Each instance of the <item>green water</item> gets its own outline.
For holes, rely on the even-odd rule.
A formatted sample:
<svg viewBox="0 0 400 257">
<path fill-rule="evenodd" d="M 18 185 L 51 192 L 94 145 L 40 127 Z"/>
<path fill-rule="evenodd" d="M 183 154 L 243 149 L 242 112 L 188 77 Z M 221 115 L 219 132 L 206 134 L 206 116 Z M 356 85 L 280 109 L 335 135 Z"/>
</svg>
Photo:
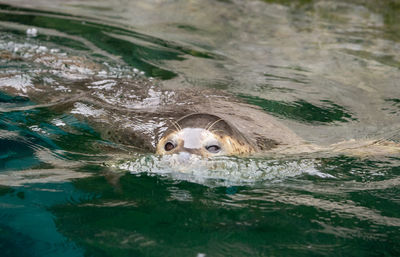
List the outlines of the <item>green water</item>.
<svg viewBox="0 0 400 257">
<path fill-rule="evenodd" d="M 181 88 L 214 89 L 229 93 L 268 112 L 309 142 L 324 145 L 345 140 L 384 139 L 400 142 L 400 19 L 400 4 L 397 0 L 378 1 L 151 1 L 147 2 L 103 1 L 31 1 L 16 0 L 0 5 L 0 251 L 2 256 L 400 256 L 400 155 L 391 153 L 374 156 L 361 156 L 330 152 L 284 156 L 242 157 L 222 157 L 207 161 L 199 161 L 184 171 L 170 167 L 169 159 L 156 156 L 137 139 L 132 147 L 121 143 L 126 134 L 118 135 L 111 122 L 126 119 L 126 98 L 104 94 L 101 108 L 95 109 L 97 102 L 87 100 L 85 107 L 76 104 L 88 88 L 127 81 L 152 85 L 153 97 L 142 101 L 150 107 L 157 105 L 157 90 L 164 88 L 173 91 Z M 104 128 L 93 121 L 99 109 L 112 116 Z M 133 124 L 152 131 L 156 118 L 151 117 Z M 37 35 L 26 35 L 26 29 L 37 28 Z"/>
</svg>

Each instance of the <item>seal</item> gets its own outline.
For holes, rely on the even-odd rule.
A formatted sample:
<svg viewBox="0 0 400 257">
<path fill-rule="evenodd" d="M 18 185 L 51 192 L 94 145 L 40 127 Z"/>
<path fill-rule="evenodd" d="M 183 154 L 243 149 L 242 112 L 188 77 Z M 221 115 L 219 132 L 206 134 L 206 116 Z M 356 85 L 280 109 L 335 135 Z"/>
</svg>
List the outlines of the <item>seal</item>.
<svg viewBox="0 0 400 257">
<path fill-rule="evenodd" d="M 215 115 L 204 113 L 194 113 L 183 117 L 175 122 L 171 122 L 173 126 L 166 131 L 159 141 L 156 148 L 156 153 L 160 155 L 170 154 L 174 154 L 182 152 L 199 155 L 204 157 L 208 157 L 220 155 L 248 155 L 255 152 L 256 148 L 243 136 L 243 134 L 234 127 L 227 121 Z"/>
<path fill-rule="evenodd" d="M 100 64 L 83 57 L 48 52 L 31 55 L 18 55 L 8 50 L 0 50 L 0 57 L 9 62 L 22 62 L 32 66 L 32 71 L 28 73 L 11 69 L 7 72 L 0 74 L 0 93 L 12 97 L 22 97 L 29 100 L 29 104 L 0 106 L 0 112 L 28 111 L 38 108 L 47 108 L 55 118 L 48 121 L 71 133 L 75 130 L 75 120 L 87 125 L 99 134 L 103 141 L 96 143 L 95 147 L 105 151 L 114 151 L 148 153 L 156 153 L 160 155 L 170 155 L 184 153 L 191 156 L 209 157 L 218 155 L 253 156 L 282 156 L 312 153 L 354 154 L 358 156 L 383 155 L 398 155 L 400 151 L 399 128 L 390 135 L 384 135 L 377 140 L 365 140 L 359 139 L 325 144 L 319 135 L 297 134 L 289 121 L 276 118 L 259 107 L 247 103 L 228 92 L 215 89 L 170 88 L 166 85 L 160 86 L 158 80 L 148 79 L 135 73 L 123 76 Z M 48 68 L 39 70 L 35 68 L 38 63 Z"/>
</svg>

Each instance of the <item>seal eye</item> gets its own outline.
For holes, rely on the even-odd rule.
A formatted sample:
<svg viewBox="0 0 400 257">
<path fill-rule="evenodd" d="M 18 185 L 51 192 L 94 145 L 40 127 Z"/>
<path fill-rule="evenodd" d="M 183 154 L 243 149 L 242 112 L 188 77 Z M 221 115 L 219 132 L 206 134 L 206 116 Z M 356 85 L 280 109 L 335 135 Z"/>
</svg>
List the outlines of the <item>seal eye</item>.
<svg viewBox="0 0 400 257">
<path fill-rule="evenodd" d="M 218 153 L 220 151 L 221 147 L 217 145 L 211 145 L 206 147 L 207 151 L 211 152 L 212 153 Z"/>
<path fill-rule="evenodd" d="M 171 142 L 167 142 L 164 147 L 165 151 L 170 151 L 175 148 L 175 145 Z"/>
</svg>

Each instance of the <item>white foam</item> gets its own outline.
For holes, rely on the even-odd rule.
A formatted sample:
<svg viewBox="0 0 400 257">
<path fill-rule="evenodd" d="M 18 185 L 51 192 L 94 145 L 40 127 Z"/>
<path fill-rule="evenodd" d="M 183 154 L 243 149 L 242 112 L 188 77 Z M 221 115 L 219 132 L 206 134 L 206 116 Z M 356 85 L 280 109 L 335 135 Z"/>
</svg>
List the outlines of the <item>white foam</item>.
<svg viewBox="0 0 400 257">
<path fill-rule="evenodd" d="M 16 90 L 24 93 L 28 93 L 27 92 L 29 88 L 33 88 L 33 84 L 30 76 L 25 74 L 20 74 L 10 77 L 6 77 L 0 78 L 0 87 L 7 87 L 16 89 Z"/>
<path fill-rule="evenodd" d="M 113 80 L 107 79 L 105 80 L 95 81 L 91 83 L 92 85 L 96 86 L 101 85 L 112 82 L 116 82 Z"/>
<path fill-rule="evenodd" d="M 35 132 L 49 136 L 50 134 L 48 132 L 41 128 L 37 125 L 33 125 L 29 127 L 30 130 Z"/>
<path fill-rule="evenodd" d="M 251 158 L 245 158 L 229 157 L 223 156 L 207 159 L 192 155 L 187 158 L 182 158 L 178 155 L 172 155 L 160 156 L 150 155 L 144 156 L 139 155 L 132 160 L 123 160 L 118 162 L 110 163 L 109 166 L 123 171 L 127 171 L 133 174 L 144 173 L 164 175 L 180 180 L 186 180 L 192 182 L 209 185 L 222 185 L 227 186 L 259 183 L 265 181 L 280 181 L 287 178 L 304 175 L 317 176 L 321 178 L 333 178 L 333 176 L 322 172 L 317 169 L 318 162 L 312 159 L 294 160 L 275 160 Z"/>
<path fill-rule="evenodd" d="M 48 48 L 44 46 L 40 46 L 36 49 L 36 53 L 44 53 L 48 52 Z"/>
<path fill-rule="evenodd" d="M 72 92 L 70 91 L 72 90 L 62 85 L 60 85 L 54 88 L 56 91 L 68 92 Z"/>
<path fill-rule="evenodd" d="M 36 28 L 28 28 L 26 31 L 27 36 L 34 37 L 38 36 L 37 35 L 37 31 L 38 32 Z"/>
<path fill-rule="evenodd" d="M 73 114 L 78 114 L 82 115 L 86 117 L 90 117 L 90 116 L 94 117 L 98 117 L 105 113 L 106 112 L 102 109 L 95 109 L 92 107 L 82 103 L 78 102 L 74 104 L 74 109 L 73 109 L 69 112 Z"/>
<path fill-rule="evenodd" d="M 90 83 L 94 86 L 88 86 L 88 88 L 104 90 L 111 90 L 113 86 L 114 86 L 118 83 L 116 81 L 108 79 L 105 80 L 97 81 Z"/>
<path fill-rule="evenodd" d="M 54 119 L 52 120 L 52 124 L 54 124 L 56 126 L 66 126 L 66 125 L 62 120 L 58 119 Z"/>
</svg>

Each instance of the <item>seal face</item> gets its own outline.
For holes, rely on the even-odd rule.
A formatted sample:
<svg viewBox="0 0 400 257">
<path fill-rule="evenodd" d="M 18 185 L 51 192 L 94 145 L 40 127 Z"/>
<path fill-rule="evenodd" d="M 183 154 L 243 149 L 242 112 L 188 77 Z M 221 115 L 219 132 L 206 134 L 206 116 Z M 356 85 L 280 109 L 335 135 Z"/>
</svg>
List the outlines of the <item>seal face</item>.
<svg viewBox="0 0 400 257">
<path fill-rule="evenodd" d="M 205 157 L 209 157 L 219 155 L 246 155 L 254 152 L 254 149 L 241 133 L 226 121 L 214 115 L 201 113 L 196 113 L 185 116 L 172 124 L 174 125 L 167 130 L 159 141 L 156 148 L 156 153 L 161 155 L 174 154 L 185 152 L 198 155 Z"/>
</svg>

